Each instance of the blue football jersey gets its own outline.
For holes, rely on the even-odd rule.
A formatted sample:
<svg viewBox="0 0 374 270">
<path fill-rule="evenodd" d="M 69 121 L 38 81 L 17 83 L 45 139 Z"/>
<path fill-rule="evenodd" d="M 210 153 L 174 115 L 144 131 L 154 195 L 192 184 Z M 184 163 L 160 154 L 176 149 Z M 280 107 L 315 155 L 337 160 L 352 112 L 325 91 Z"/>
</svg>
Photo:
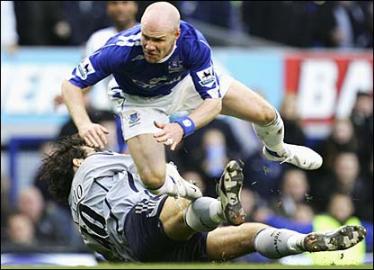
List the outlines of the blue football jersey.
<svg viewBox="0 0 374 270">
<path fill-rule="evenodd" d="M 211 53 L 211 49 L 206 40 L 200 32 L 188 23 L 181 21 L 180 26 L 181 33 L 176 43 L 174 50 L 165 61 L 158 63 L 149 63 L 144 59 L 144 55 L 141 44 L 141 29 L 140 25 L 135 26 L 114 36 L 101 48 L 91 55 L 87 57 L 73 70 L 72 75 L 69 81 L 80 88 L 84 88 L 93 85 L 99 81 L 112 74 L 122 90 L 128 94 L 149 97 L 168 95 L 176 84 L 189 74 L 191 75 L 195 88 L 202 99 L 221 97 L 218 78 L 214 71 Z"/>
</svg>

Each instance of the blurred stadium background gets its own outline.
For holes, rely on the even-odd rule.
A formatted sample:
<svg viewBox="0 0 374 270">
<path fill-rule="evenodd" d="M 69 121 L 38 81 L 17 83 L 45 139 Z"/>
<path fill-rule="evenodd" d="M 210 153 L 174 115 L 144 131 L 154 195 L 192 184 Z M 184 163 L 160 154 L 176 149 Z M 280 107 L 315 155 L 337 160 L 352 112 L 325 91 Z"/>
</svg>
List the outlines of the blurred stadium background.
<svg viewBox="0 0 374 270">
<path fill-rule="evenodd" d="M 185 177 L 195 180 L 208 196 L 216 196 L 214 186 L 227 161 L 232 158 L 239 158 L 245 161 L 245 185 L 243 199 L 248 221 L 257 221 L 303 231 L 309 228 L 323 228 L 321 217 L 329 218 L 338 224 L 349 222 L 361 222 L 369 231 L 367 239 L 359 248 L 333 254 L 289 256 L 278 261 L 268 260 L 256 253 L 237 259 L 231 263 L 275 263 L 289 265 L 309 265 L 317 262 L 331 265 L 346 264 L 372 265 L 373 239 L 373 149 L 373 1 L 171 1 L 180 11 L 183 19 L 192 23 L 204 34 L 212 46 L 216 64 L 262 95 L 281 111 L 286 127 L 285 142 L 309 146 L 322 154 L 325 160 L 323 168 L 310 172 L 264 160 L 260 153 L 260 145 L 249 123 L 226 117 L 220 117 L 185 140 L 182 146 L 175 152 L 168 152 L 169 159 L 174 161 Z M 49 151 L 48 142 L 74 131 L 65 108 L 58 98 L 61 82 L 86 53 L 86 41 L 94 31 L 113 25 L 106 12 L 108 2 L 101 1 L 1 1 L 1 266 L 42 264 L 94 266 L 99 261 L 83 244 L 71 220 L 67 206 L 55 202 L 48 193 L 45 184 L 38 181 L 38 167 L 43 154 Z M 88 96 L 87 105 L 93 118 L 107 125 L 113 131 L 110 146 L 113 150 L 126 152 L 126 146 L 117 135 L 116 118 L 103 91 L 93 90 Z M 134 18 L 138 22 L 149 1 L 133 2 L 139 9 Z"/>
</svg>

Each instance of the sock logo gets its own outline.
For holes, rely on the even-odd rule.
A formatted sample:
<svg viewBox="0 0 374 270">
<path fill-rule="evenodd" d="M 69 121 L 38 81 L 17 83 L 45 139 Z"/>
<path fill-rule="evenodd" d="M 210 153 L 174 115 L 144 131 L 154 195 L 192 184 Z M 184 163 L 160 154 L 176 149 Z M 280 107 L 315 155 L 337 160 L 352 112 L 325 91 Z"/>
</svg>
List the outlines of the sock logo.
<svg viewBox="0 0 374 270">
<path fill-rule="evenodd" d="M 273 241 L 276 252 L 280 255 L 278 256 L 282 256 L 281 252 L 280 251 L 278 246 L 278 242 L 282 242 L 281 241 L 279 238 L 281 233 L 279 230 L 276 234 L 275 232 L 275 236 L 273 232 L 272 234 L 270 235 L 274 237 L 274 241 Z"/>
</svg>

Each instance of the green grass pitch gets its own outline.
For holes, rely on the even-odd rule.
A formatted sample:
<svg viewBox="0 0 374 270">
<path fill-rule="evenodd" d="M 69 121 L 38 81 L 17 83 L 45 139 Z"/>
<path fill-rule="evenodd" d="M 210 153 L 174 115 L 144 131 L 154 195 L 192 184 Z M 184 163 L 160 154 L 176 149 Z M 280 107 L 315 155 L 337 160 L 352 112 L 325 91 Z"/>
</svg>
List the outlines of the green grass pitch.
<svg viewBox="0 0 374 270">
<path fill-rule="evenodd" d="M 365 265 L 345 266 L 298 266 L 275 264 L 261 264 L 227 263 L 191 263 L 185 264 L 169 263 L 129 263 L 117 264 L 107 263 L 103 263 L 93 267 L 86 267 L 82 266 L 78 267 L 43 266 L 39 265 L 31 266 L 2 266 L 1 269 L 374 269 L 372 264 Z"/>
</svg>

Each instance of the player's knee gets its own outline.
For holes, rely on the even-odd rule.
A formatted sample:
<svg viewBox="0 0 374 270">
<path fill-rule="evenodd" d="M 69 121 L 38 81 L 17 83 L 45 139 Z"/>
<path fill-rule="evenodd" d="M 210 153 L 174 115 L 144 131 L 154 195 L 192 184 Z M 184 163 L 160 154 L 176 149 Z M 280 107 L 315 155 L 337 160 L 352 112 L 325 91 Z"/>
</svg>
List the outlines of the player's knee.
<svg viewBox="0 0 374 270">
<path fill-rule="evenodd" d="M 139 170 L 139 174 L 143 182 L 146 187 L 152 189 L 156 189 L 160 187 L 164 184 L 165 178 L 165 168 L 161 169 L 157 168 L 147 168 L 140 171 Z"/>
<path fill-rule="evenodd" d="M 275 119 L 276 115 L 275 109 L 271 106 L 266 104 L 261 107 L 257 121 L 259 121 L 255 124 L 264 125 L 271 123 L 274 119 Z"/>
</svg>

